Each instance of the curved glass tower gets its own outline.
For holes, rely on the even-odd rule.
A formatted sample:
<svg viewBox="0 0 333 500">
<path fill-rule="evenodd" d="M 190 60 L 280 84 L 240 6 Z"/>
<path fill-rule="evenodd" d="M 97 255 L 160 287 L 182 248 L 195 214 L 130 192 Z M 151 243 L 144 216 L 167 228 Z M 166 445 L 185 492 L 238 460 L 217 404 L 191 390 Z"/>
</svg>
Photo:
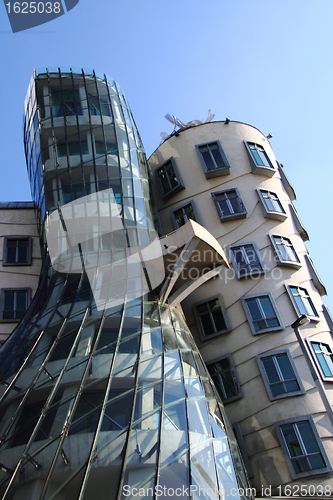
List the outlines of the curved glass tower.
<svg viewBox="0 0 333 500">
<path fill-rule="evenodd" d="M 247 497 L 247 484 L 236 444 L 211 380 L 187 327 L 177 309 L 159 301 L 156 289 L 164 278 L 163 259 L 152 221 L 147 166 L 140 138 L 124 95 L 114 80 L 91 71 L 68 69 L 35 71 L 29 87 L 25 105 L 25 149 L 33 198 L 38 208 L 38 221 L 43 257 L 40 285 L 31 307 L 1 352 L 1 402 L 0 495 L 2 499 L 114 500 L 139 497 L 151 499 L 172 497 L 218 499 Z"/>
</svg>

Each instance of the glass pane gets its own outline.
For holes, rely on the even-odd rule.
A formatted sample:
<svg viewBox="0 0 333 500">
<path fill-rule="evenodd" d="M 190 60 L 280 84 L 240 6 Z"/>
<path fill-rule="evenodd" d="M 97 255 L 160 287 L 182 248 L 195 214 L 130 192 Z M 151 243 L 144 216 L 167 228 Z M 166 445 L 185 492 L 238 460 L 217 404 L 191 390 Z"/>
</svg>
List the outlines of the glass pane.
<svg viewBox="0 0 333 500">
<path fill-rule="evenodd" d="M 207 170 L 212 170 L 216 167 L 214 163 L 210 153 L 208 151 L 206 152 L 202 152 L 202 157 L 203 155 L 204 160 Z"/>
<path fill-rule="evenodd" d="M 269 298 L 267 297 L 260 297 L 259 300 L 264 312 L 266 318 L 270 318 L 275 317 L 275 313 L 272 306 Z"/>
<path fill-rule="evenodd" d="M 257 302 L 256 299 L 250 299 L 246 300 L 246 303 L 251 315 L 253 321 L 258 320 L 262 318 L 262 314 L 260 310 Z"/>
<path fill-rule="evenodd" d="M 276 356 L 276 361 L 277 361 L 283 376 L 284 381 L 285 380 L 291 380 L 295 378 L 295 375 L 292 368 L 289 360 L 286 354 L 284 354 Z"/>
<path fill-rule="evenodd" d="M 187 453 L 182 456 L 171 463 L 161 471 L 158 480 L 158 486 L 162 494 L 157 496 L 158 500 L 169 500 L 173 498 L 189 499 L 189 466 Z"/>
<path fill-rule="evenodd" d="M 276 368 L 274 364 L 273 358 L 266 358 L 261 360 L 264 366 L 267 376 L 268 379 L 270 383 L 275 383 L 279 381 L 280 381 L 280 379 Z"/>
<path fill-rule="evenodd" d="M 271 386 L 271 391 L 273 396 L 274 396 L 285 393 L 286 391 L 282 382 L 280 383 L 278 383 Z"/>
<path fill-rule="evenodd" d="M 214 158 L 217 168 L 221 168 L 224 167 L 224 163 L 220 152 L 218 149 L 215 149 L 211 151 L 212 155 Z"/>
<path fill-rule="evenodd" d="M 187 423 L 185 407 L 185 402 L 184 400 L 170 406 L 164 407 L 163 414 L 163 421 L 162 425 L 163 429 L 174 431 L 187 431 Z"/>
<path fill-rule="evenodd" d="M 319 452 L 319 449 L 315 439 L 309 423 L 305 421 L 306 422 L 301 422 L 297 424 L 298 429 L 302 438 L 306 451 L 307 454 Z"/>
<path fill-rule="evenodd" d="M 285 439 L 288 450 L 291 457 L 296 457 L 302 455 L 303 455 L 303 453 L 299 443 L 293 426 L 291 425 L 287 425 L 282 427 L 281 426 L 281 430 Z"/>
<path fill-rule="evenodd" d="M 195 442 L 198 438 L 196 434 L 206 435 L 206 436 L 210 435 L 210 429 L 208 416 L 207 405 L 205 399 L 201 399 L 197 400 L 187 400 L 188 413 L 191 417 L 189 419 L 189 426 L 192 445 L 196 443 Z"/>
<path fill-rule="evenodd" d="M 306 472 L 306 471 L 310 470 L 310 468 L 309 464 L 305 458 L 303 459 L 301 459 L 292 461 L 293 466 L 296 473 Z"/>
<path fill-rule="evenodd" d="M 309 457 L 308 458 L 308 459 L 310 463 L 311 469 L 318 469 L 326 467 L 326 465 L 321 455 L 315 455 L 317 456 Z"/>
<path fill-rule="evenodd" d="M 220 308 L 213 311 L 212 310 L 213 321 L 214 319 L 215 327 L 216 331 L 218 331 L 226 329 L 226 324 L 221 310 Z"/>
</svg>

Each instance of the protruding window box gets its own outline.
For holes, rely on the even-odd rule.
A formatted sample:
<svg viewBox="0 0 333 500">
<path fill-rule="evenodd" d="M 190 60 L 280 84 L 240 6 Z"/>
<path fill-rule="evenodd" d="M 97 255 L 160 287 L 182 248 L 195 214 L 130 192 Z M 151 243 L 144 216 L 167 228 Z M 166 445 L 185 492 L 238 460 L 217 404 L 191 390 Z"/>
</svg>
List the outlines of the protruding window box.
<svg viewBox="0 0 333 500">
<path fill-rule="evenodd" d="M 264 217 L 281 221 L 283 221 L 288 217 L 276 193 L 266 190 L 260 189 L 256 189 L 259 197 L 260 203 Z"/>
<path fill-rule="evenodd" d="M 244 243 L 237 245 L 233 245 L 228 248 L 232 263 L 237 274 L 237 279 L 252 277 L 256 277 L 264 273 L 264 266 L 260 256 L 260 254 L 254 242 Z"/>
<path fill-rule="evenodd" d="M 198 303 L 193 306 L 194 313 L 200 336 L 202 341 L 210 339 L 230 331 L 231 327 L 228 319 L 222 297 L 220 295 L 205 300 Z"/>
<path fill-rule="evenodd" d="M 310 320 L 316 321 L 320 320 L 319 316 L 311 299 L 306 289 L 301 287 L 297 285 L 285 285 L 289 295 L 298 317 L 304 315 L 308 316 Z"/>
<path fill-rule="evenodd" d="M 240 196 L 238 189 L 234 188 L 226 191 L 211 193 L 219 215 L 222 222 L 232 221 L 238 219 L 246 218 L 247 212 Z"/>
<path fill-rule="evenodd" d="M 269 235 L 274 251 L 275 257 L 278 265 L 287 267 L 291 267 L 295 269 L 299 269 L 302 265 L 290 239 L 280 235 Z"/>
<path fill-rule="evenodd" d="M 230 166 L 221 145 L 219 141 L 214 141 L 214 142 L 197 145 L 195 146 L 205 173 L 206 179 L 217 177 L 230 174 Z"/>
<path fill-rule="evenodd" d="M 163 199 L 167 199 L 185 188 L 179 172 L 175 161 L 173 157 L 169 159 L 159 167 L 155 170 L 156 174 L 162 200 Z"/>
<path fill-rule="evenodd" d="M 256 143 L 243 141 L 246 147 L 249 155 L 252 173 L 262 175 L 269 177 L 272 177 L 276 171 L 267 153 L 262 145 Z"/>
</svg>

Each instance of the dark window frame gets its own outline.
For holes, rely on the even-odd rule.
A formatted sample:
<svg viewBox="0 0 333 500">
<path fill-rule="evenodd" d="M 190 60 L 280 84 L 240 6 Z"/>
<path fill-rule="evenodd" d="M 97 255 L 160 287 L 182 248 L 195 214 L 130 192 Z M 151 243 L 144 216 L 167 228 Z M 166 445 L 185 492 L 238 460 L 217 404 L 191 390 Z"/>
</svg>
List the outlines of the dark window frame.
<svg viewBox="0 0 333 500">
<path fill-rule="evenodd" d="M 284 329 L 283 322 L 272 295 L 270 292 L 266 293 L 258 294 L 246 296 L 241 299 L 246 316 L 253 335 L 260 335 L 265 333 L 279 331 Z M 264 315 L 259 320 L 254 320 L 252 316 L 249 308 L 247 304 L 250 300 L 259 299 L 259 309 L 264 313 L 262 306 L 260 303 L 260 299 L 265 297 L 269 299 L 272 308 L 275 314 L 275 317 L 270 318 Z M 270 319 L 275 319 L 278 321 L 279 325 L 263 328 L 257 330 L 254 325 L 255 322 L 266 321 Z"/>
<path fill-rule="evenodd" d="M 256 189 L 257 192 L 264 217 L 281 221 L 284 221 L 287 217 L 287 213 L 286 213 L 282 204 L 278 196 L 275 192 L 264 189 Z M 271 210 L 268 206 L 266 200 L 270 200 L 272 205 L 278 207 L 280 204 L 281 210 Z M 267 195 L 264 194 L 267 193 Z"/>
<path fill-rule="evenodd" d="M 3 258 L 2 265 L 5 266 L 31 266 L 32 262 L 32 237 L 30 236 L 5 236 L 4 239 L 3 254 Z M 8 240 L 28 240 L 27 253 L 27 261 L 25 262 L 8 262 Z"/>
<path fill-rule="evenodd" d="M 172 157 L 167 160 L 155 170 L 155 175 L 158 183 L 160 194 L 162 199 L 165 200 L 182 190 L 186 188 L 185 187 L 181 177 L 174 158 Z M 165 193 L 162 182 L 160 176 L 160 172 L 164 169 L 167 175 L 167 179 L 169 177 L 167 173 L 166 169 L 169 163 L 170 163 L 174 171 L 175 176 L 177 180 L 177 185 L 173 187 L 170 185 L 170 189 Z M 170 179 L 168 183 L 170 184 Z"/>
<path fill-rule="evenodd" d="M 231 354 L 226 354 L 207 363 L 207 368 L 214 383 L 216 389 L 224 404 L 230 403 L 243 397 L 237 375 L 234 363 Z M 227 390 L 225 386 L 225 379 L 223 379 L 223 373 L 230 373 L 234 388 L 238 392 L 233 396 L 227 396 Z M 209 367 L 218 363 L 227 359 L 229 366 L 221 371 L 211 372 Z M 216 385 L 214 381 L 214 376 L 218 376 L 220 386 Z M 222 394 L 221 394 L 220 390 L 222 390 Z"/>
<path fill-rule="evenodd" d="M 283 420 L 275 423 L 274 426 L 283 452 L 286 460 L 289 471 L 291 475 L 292 479 L 298 479 L 304 477 L 327 473 L 332 471 L 330 463 L 320 437 L 311 415 L 307 415 L 303 416 L 297 417 L 291 419 Z M 307 422 L 312 433 L 314 439 L 318 448 L 318 452 L 315 454 L 320 454 L 324 462 L 325 466 L 320 468 L 307 470 L 307 471 L 296 473 L 292 463 L 294 458 L 296 462 L 297 457 L 291 457 L 286 443 L 282 428 L 290 425 L 294 426 L 303 422 Z M 310 452 L 303 455 L 297 455 L 299 456 L 310 457 Z M 298 441 L 298 445 L 300 445 L 300 441 Z M 302 450 L 302 443 L 300 447 Z M 296 436 L 298 438 L 297 433 Z"/>
<path fill-rule="evenodd" d="M 285 349 L 286 350 L 279 350 L 270 352 L 263 354 L 257 355 L 256 357 L 260 372 L 268 394 L 270 400 L 273 401 L 286 398 L 306 394 L 300 377 L 297 370 L 293 359 L 291 355 L 289 350 Z M 286 391 L 279 394 L 274 395 L 272 391 L 272 387 L 274 384 L 269 381 L 268 375 L 266 369 L 264 365 L 263 360 L 269 358 L 273 358 L 273 362 L 275 366 L 279 363 L 275 359 L 283 355 L 285 355 L 287 358 L 294 375 L 294 380 L 298 383 L 299 389 L 292 391 L 284 390 Z M 277 371 L 280 378 L 280 384 L 281 382 L 286 390 L 286 388 L 284 383 L 288 381 L 284 377 L 279 365 Z M 280 370 L 282 377 L 280 376 Z"/>
<path fill-rule="evenodd" d="M 195 146 L 198 155 L 204 171 L 207 180 L 208 179 L 224 175 L 230 175 L 230 165 L 224 152 L 219 140 L 215 140 L 217 141 L 212 141 L 196 145 Z M 212 170 L 208 168 L 204 157 L 201 151 L 201 149 L 206 146 L 210 154 L 210 157 L 215 166 Z M 210 146 L 216 146 L 211 150 L 218 150 L 222 161 L 224 165 L 222 167 L 218 167 L 216 163 L 214 156 L 211 151 Z"/>
<path fill-rule="evenodd" d="M 237 275 L 237 279 L 242 279 L 252 277 L 257 277 L 265 273 L 265 268 L 258 249 L 255 242 L 246 242 L 234 245 L 228 247 L 228 249 L 232 263 Z M 247 270 L 241 273 L 242 269 L 237 261 L 235 255 L 233 251 L 241 249 L 242 254 L 245 261 L 245 264 L 249 267 L 254 264 L 249 263 L 251 262 L 246 262 L 248 260 L 248 255 L 244 249 L 244 247 L 252 246 L 255 254 L 257 258 L 257 263 L 260 267 L 260 269 L 254 270 Z"/>
<path fill-rule="evenodd" d="M 206 341 L 229 332 L 231 328 L 226 310 L 223 299 L 221 295 L 217 295 L 208 298 L 197 303 L 193 304 L 193 310 L 200 337 L 202 341 Z M 214 331 L 214 333 L 209 334 L 205 333 L 203 324 L 200 318 L 201 315 L 198 311 L 198 307 L 211 303 L 217 300 L 224 321 L 225 327 L 219 330 L 217 329 L 215 321 L 211 319 L 213 327 Z M 211 318 L 213 308 L 212 310 L 208 305 L 208 313 Z"/>
<path fill-rule="evenodd" d="M 246 209 L 239 192 L 237 188 L 233 188 L 231 189 L 225 190 L 212 193 L 211 194 L 221 221 L 222 222 L 226 222 L 234 220 L 246 218 L 247 214 Z M 224 194 L 227 201 L 227 206 L 231 213 L 224 215 L 219 203 L 220 202 L 219 197 Z M 231 204 L 230 200 L 234 199 L 236 198 L 242 210 L 238 212 L 233 212 L 234 209 Z M 232 195 L 230 194 L 235 192 L 235 195 L 229 197 L 228 194 Z"/>
<path fill-rule="evenodd" d="M 192 200 L 186 201 L 188 202 L 181 204 L 183 205 L 178 206 L 171 211 L 171 216 L 175 229 L 177 229 L 183 225 L 187 222 L 188 222 L 189 218 L 186 219 L 188 220 L 184 222 L 184 224 L 180 225 L 177 222 L 177 217 L 175 216 L 175 212 L 183 209 L 189 205 L 191 205 L 193 214 L 195 218 L 190 220 L 192 220 L 199 223 L 199 220 L 195 202 Z M 183 214 L 186 216 L 186 213 Z"/>
<path fill-rule="evenodd" d="M 304 314 L 309 317 L 310 320 L 315 321 L 319 321 L 320 319 L 318 313 L 308 292 L 306 288 L 302 287 L 297 284 L 293 285 L 291 282 L 291 284 L 287 284 L 285 285 L 292 304 L 296 312 L 298 317 L 302 316 Z M 291 289 L 293 288 L 297 288 L 298 289 L 298 293 L 299 295 L 299 290 L 303 290 L 306 294 L 306 298 L 308 301 L 315 314 L 309 314 L 307 308 L 304 304 L 302 297 L 301 300 L 305 310 L 301 310 L 298 306 L 294 295 Z"/>
<path fill-rule="evenodd" d="M 253 174 L 263 175 L 265 176 L 272 177 L 276 173 L 276 169 L 268 155 L 266 150 L 262 144 L 257 143 L 250 141 L 244 141 L 245 146 L 247 150 L 250 160 L 251 169 Z M 257 153 L 263 164 L 259 164 L 253 152 L 252 153 L 253 149 Z M 263 157 L 266 161 L 267 165 L 263 159 Z"/>
<path fill-rule="evenodd" d="M 328 382 L 333 382 L 333 352 L 330 344 L 326 342 L 322 342 L 319 340 L 313 340 L 305 339 L 306 341 L 315 364 L 321 377 L 323 381 Z M 331 373 L 331 375 L 325 374 L 317 353 L 316 353 L 314 344 L 320 344 L 320 346 L 324 346 L 328 348 L 328 352 L 321 348 L 320 351 L 324 356 L 326 365 L 328 369 Z M 332 366 L 327 362 L 326 357 L 329 357 L 332 361 Z"/>
<path fill-rule="evenodd" d="M 268 234 L 273 248 L 277 263 L 282 266 L 296 268 L 294 269 L 299 269 L 302 265 L 299 257 L 290 238 L 283 235 L 277 234 Z M 280 249 L 283 245 L 284 251 L 285 249 L 286 254 L 291 255 L 294 253 L 297 260 L 287 259 L 283 259 L 283 256 Z M 280 239 L 281 241 L 277 243 L 276 239 Z"/>
<path fill-rule="evenodd" d="M 17 323 L 21 321 L 29 307 L 31 300 L 31 288 L 27 287 L 20 287 L 16 288 L 2 288 L 1 291 L 0 315 L 0 322 L 5 323 Z M 4 312 L 9 309 L 5 309 L 5 296 L 6 292 L 24 292 L 22 291 L 26 292 L 26 308 L 24 311 L 24 313 L 21 318 L 16 317 L 12 318 L 3 318 Z M 17 309 L 13 309 L 14 313 L 15 317 L 16 315 Z M 14 301 L 16 300 L 14 295 Z"/>
</svg>

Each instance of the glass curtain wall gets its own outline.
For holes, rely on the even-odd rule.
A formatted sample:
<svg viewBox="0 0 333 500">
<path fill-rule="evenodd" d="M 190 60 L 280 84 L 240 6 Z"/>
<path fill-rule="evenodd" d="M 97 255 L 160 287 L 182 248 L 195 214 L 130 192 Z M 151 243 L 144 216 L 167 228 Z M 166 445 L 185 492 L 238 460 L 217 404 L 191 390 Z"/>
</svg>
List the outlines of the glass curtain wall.
<svg viewBox="0 0 333 500">
<path fill-rule="evenodd" d="M 247 498 L 247 482 L 235 441 L 212 382 L 189 331 L 176 310 L 157 301 L 145 265 L 133 272 L 131 265 L 114 270 L 135 249 L 145 249 L 156 240 L 149 203 L 150 198 L 146 160 L 139 135 L 123 93 L 114 80 L 91 71 L 64 69 L 43 69 L 35 73 L 30 83 L 25 104 L 24 138 L 27 164 L 33 198 L 38 208 L 38 224 L 43 252 L 43 263 L 39 289 L 27 313 L 0 353 L 1 380 L 0 391 L 0 495 L 2 499 L 58 499 L 111 500 L 140 497 L 151 499 L 169 497 L 219 499 Z M 49 237 L 51 224 L 58 221 L 56 236 L 63 242 L 56 253 Z M 116 280 L 117 288 L 97 302 L 96 288 L 110 289 Z M 105 284 L 97 282 L 104 265 L 110 272 Z M 116 221 L 118 230 L 104 228 L 107 219 Z M 79 211 L 78 218 L 67 219 L 69 211 Z M 82 217 L 88 225 L 87 234 L 82 229 Z M 69 226 L 76 235 L 73 241 Z"/>
</svg>

